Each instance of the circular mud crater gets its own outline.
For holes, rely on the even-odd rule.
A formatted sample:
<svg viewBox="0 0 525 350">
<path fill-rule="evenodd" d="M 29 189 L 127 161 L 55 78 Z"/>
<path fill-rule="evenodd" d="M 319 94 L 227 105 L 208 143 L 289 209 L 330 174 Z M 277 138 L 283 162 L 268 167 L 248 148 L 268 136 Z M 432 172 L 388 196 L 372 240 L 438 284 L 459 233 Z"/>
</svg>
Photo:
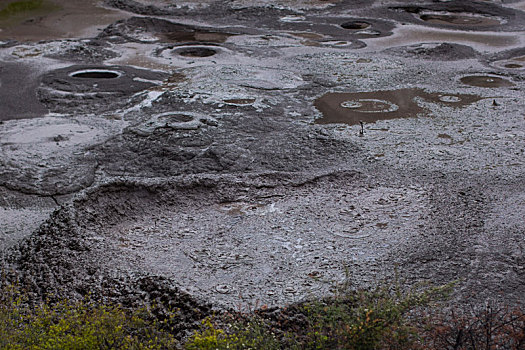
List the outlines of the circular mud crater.
<svg viewBox="0 0 525 350">
<path fill-rule="evenodd" d="M 183 47 L 179 47 L 172 50 L 172 53 L 186 58 L 203 58 L 210 57 L 215 55 L 219 52 L 216 48 L 205 46 L 185 46 Z"/>
<path fill-rule="evenodd" d="M 523 57 L 517 57 L 503 60 L 493 61 L 491 65 L 495 67 L 500 68 L 512 70 L 516 70 L 525 69 L 525 56 L 521 56 Z"/>
<path fill-rule="evenodd" d="M 354 30 L 362 30 L 370 27 L 371 25 L 370 23 L 363 21 L 349 21 L 342 23 L 340 26 L 345 29 Z"/>
<path fill-rule="evenodd" d="M 491 88 L 510 87 L 516 85 L 508 80 L 499 77 L 487 75 L 473 75 L 471 76 L 465 76 L 460 78 L 460 82 L 466 85 L 477 87 Z"/>
<path fill-rule="evenodd" d="M 124 274 L 135 276 L 161 276 L 198 299 L 208 301 L 217 307 L 235 307 L 239 302 L 239 290 L 249 303 L 258 300 L 270 306 L 283 305 L 312 296 L 326 295 L 332 285 L 325 281 L 336 281 L 343 277 L 347 262 L 356 281 L 374 276 L 393 273 L 382 261 L 392 254 L 392 247 L 383 244 L 386 240 L 402 245 L 411 241 L 413 233 L 426 222 L 430 212 L 426 190 L 416 187 L 365 186 L 354 172 L 348 172 L 333 177 L 321 178 L 313 183 L 287 185 L 276 182 L 277 187 L 260 186 L 234 178 L 215 178 L 187 179 L 178 184 L 171 182 L 151 185 L 125 184 L 109 184 L 89 193 L 88 197 L 75 202 L 74 224 L 78 230 L 78 237 L 67 236 L 63 238 L 72 242 L 79 237 L 93 238 L 96 243 L 70 256 L 76 270 L 61 268 L 62 278 L 73 277 L 86 290 L 97 290 L 97 281 L 85 277 L 94 269 L 117 275 Z M 322 275 L 326 280 L 311 278 Z M 61 214 L 68 215 L 65 208 Z M 338 184 L 334 193 L 334 183 Z"/>
<path fill-rule="evenodd" d="M 166 78 L 166 74 L 161 72 L 122 66 L 81 66 L 76 65 L 52 71 L 44 75 L 41 79 L 43 87 L 52 90 L 57 90 L 63 92 L 71 92 L 76 94 L 97 93 L 101 92 L 117 94 L 120 96 L 129 95 L 146 89 L 158 84 Z"/>
<path fill-rule="evenodd" d="M 116 71 L 112 70 L 94 69 L 87 69 L 85 70 L 81 70 L 70 73 L 69 75 L 74 78 L 87 79 L 113 79 L 121 77 L 123 73 Z"/>
</svg>

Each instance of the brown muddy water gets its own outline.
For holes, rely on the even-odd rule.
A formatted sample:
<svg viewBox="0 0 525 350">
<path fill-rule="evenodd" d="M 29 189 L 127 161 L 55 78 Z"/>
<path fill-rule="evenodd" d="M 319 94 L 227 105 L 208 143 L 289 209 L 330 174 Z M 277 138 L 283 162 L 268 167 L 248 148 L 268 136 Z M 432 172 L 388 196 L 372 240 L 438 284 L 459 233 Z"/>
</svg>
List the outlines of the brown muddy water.
<svg viewBox="0 0 525 350">
<path fill-rule="evenodd" d="M 41 5 L 32 10 L 16 13 L 0 19 L 0 39 L 12 39 L 20 41 L 35 41 L 96 36 L 99 30 L 120 19 L 130 17 L 129 13 L 103 7 L 102 1 L 96 0 L 44 0 Z M 0 5 L 0 11 L 14 1 L 14 0 L 2 1 Z"/>
<path fill-rule="evenodd" d="M 493 76 L 483 75 L 474 75 L 472 76 L 466 76 L 461 78 L 460 81 L 464 84 L 477 87 L 491 88 L 508 87 L 514 86 L 515 84 L 505 79 Z"/>
<path fill-rule="evenodd" d="M 414 88 L 412 89 L 404 89 L 385 91 L 380 91 L 349 93 L 328 93 L 319 98 L 315 101 L 314 106 L 322 113 L 323 117 L 316 120 L 316 124 L 323 124 L 342 123 L 351 125 L 358 124 L 360 121 L 370 123 L 380 120 L 402 118 L 416 117 L 420 115 L 427 115 L 431 112 L 417 103 L 417 99 L 421 99 L 425 101 L 452 107 L 462 107 L 477 102 L 483 98 L 477 95 L 461 94 L 429 93 L 422 89 Z"/>
</svg>

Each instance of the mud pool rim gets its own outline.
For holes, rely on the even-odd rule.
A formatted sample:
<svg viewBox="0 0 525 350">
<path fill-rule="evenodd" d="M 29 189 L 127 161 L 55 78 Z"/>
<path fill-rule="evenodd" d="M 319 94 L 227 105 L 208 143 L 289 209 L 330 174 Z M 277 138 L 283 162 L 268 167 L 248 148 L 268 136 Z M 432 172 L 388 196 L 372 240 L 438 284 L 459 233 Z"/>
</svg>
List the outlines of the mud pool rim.
<svg viewBox="0 0 525 350">
<path fill-rule="evenodd" d="M 187 46 L 175 48 L 172 53 L 183 57 L 192 58 L 203 58 L 210 57 L 215 55 L 219 52 L 216 48 L 205 46 L 200 46 L 194 45 L 196 46 Z"/>
<path fill-rule="evenodd" d="M 70 77 L 80 79 L 100 79 L 104 80 L 108 79 L 116 79 L 122 77 L 123 73 L 118 71 L 109 69 L 94 68 L 92 69 L 85 69 L 77 70 L 68 74 Z"/>
<path fill-rule="evenodd" d="M 370 27 L 372 25 L 371 24 L 365 21 L 357 20 L 355 21 L 348 21 L 341 24 L 340 25 L 343 29 L 354 30 L 362 30 Z"/>
</svg>

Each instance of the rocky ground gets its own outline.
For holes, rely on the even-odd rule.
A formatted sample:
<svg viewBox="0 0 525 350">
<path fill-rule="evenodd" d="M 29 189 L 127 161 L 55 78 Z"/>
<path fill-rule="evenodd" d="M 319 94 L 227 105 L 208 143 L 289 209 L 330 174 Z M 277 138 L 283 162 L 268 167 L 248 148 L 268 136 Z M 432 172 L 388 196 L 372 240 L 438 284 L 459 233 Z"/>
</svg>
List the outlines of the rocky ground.
<svg viewBox="0 0 525 350">
<path fill-rule="evenodd" d="M 366 286 L 398 274 L 409 283 L 459 281 L 453 301 L 498 299 L 512 305 L 523 305 L 525 290 L 525 153 L 525 2 L 513 1 L 274 1 L 186 1 L 108 0 L 104 3 L 52 0 L 49 8 L 0 20 L 0 243 L 3 265 L 38 297 L 48 294 L 73 298 L 88 294 L 133 305 L 151 301 L 181 308 L 181 319 L 191 322 L 212 310 L 262 305 L 282 306 L 315 296 L 328 295 L 335 284 L 348 277 L 356 286 Z"/>
</svg>

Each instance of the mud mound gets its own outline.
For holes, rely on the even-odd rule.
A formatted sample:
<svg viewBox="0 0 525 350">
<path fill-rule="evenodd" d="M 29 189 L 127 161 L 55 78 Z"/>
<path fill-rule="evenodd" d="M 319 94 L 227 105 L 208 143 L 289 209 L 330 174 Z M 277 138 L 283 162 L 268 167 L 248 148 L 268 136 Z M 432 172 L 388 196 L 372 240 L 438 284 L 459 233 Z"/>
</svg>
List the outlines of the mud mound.
<svg viewBox="0 0 525 350">
<path fill-rule="evenodd" d="M 478 54 L 473 48 L 469 46 L 451 43 L 425 43 L 423 44 L 417 44 L 406 46 L 398 47 L 386 50 L 386 52 L 390 52 L 403 57 L 408 57 L 427 60 L 433 60 L 450 61 L 476 58 Z"/>
<path fill-rule="evenodd" d="M 94 149 L 97 160 L 109 174 L 148 177 L 160 177 L 192 173 L 233 173 L 277 171 L 301 172 L 309 170 L 317 170 L 333 166 L 343 161 L 353 163 L 358 161 L 359 148 L 351 142 L 336 141 L 331 135 L 320 130 L 313 132 L 301 126 L 285 127 L 270 117 L 263 119 L 252 117 L 244 117 L 226 118 L 216 121 L 208 115 L 190 114 L 194 120 L 183 123 L 175 123 L 155 117 L 145 123 L 129 128 L 121 135 Z"/>
<path fill-rule="evenodd" d="M 52 71 L 44 75 L 41 79 L 41 86 L 38 91 L 40 100 L 50 109 L 54 112 L 76 109 L 83 111 L 102 112 L 127 103 L 133 94 L 161 84 L 168 75 L 164 73 L 123 66 L 89 65 L 74 65 L 69 67 Z"/>
<path fill-rule="evenodd" d="M 178 287 L 171 292 L 185 303 L 194 303 L 179 290 L 188 293 L 198 300 L 207 300 L 222 308 L 234 308 L 243 297 L 249 302 L 257 300 L 270 305 L 282 305 L 303 299 L 310 295 L 322 295 L 329 290 L 332 282 L 344 276 L 345 266 L 349 266 L 355 279 L 388 274 L 391 270 L 381 262 L 392 253 L 392 244 L 402 246 L 424 221 L 427 206 L 425 190 L 414 188 L 398 188 L 379 185 L 366 185 L 357 173 L 346 172 L 314 178 L 298 177 L 279 173 L 241 181 L 237 178 L 219 177 L 176 179 L 162 185 L 150 185 L 135 183 L 115 183 L 102 186 L 54 213 L 51 219 L 33 236 L 22 244 L 11 260 L 22 273 L 22 279 L 39 296 L 51 295 L 77 297 L 90 293 L 97 297 L 127 303 L 139 303 L 142 292 L 157 293 L 155 284 L 145 291 L 140 281 L 149 275 Z M 185 307 L 181 312 L 197 317 L 194 311 Z M 389 245 L 380 244 L 388 238 Z"/>
</svg>

